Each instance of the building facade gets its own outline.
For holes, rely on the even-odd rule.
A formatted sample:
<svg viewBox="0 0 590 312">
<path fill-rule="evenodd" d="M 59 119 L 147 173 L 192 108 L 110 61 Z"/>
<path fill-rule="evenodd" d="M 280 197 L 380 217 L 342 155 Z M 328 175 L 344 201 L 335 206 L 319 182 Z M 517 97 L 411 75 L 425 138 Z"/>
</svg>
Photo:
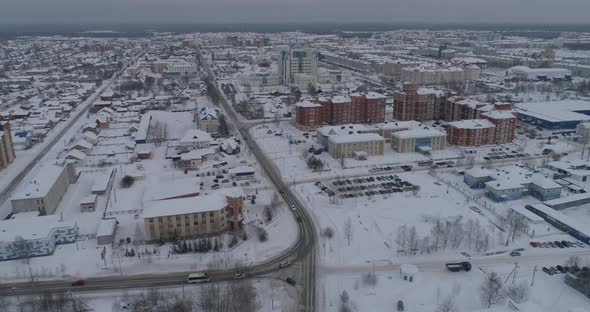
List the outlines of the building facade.
<svg viewBox="0 0 590 312">
<path fill-rule="evenodd" d="M 53 214 L 68 188 L 70 184 L 74 184 L 77 178 L 73 164 L 68 163 L 64 166 L 54 165 L 46 165 L 40 168 L 35 178 L 28 182 L 19 192 L 14 195 L 12 201 L 12 213 L 33 212 L 37 212 L 42 215 L 48 215 Z"/>
<path fill-rule="evenodd" d="M 347 158 L 351 158 L 355 157 L 355 153 L 362 152 L 366 153 L 367 156 L 384 155 L 384 138 L 377 134 L 371 133 L 365 133 L 363 134 L 357 134 L 334 136 L 329 138 L 328 147 L 328 151 L 331 156 L 336 159 Z"/>
<path fill-rule="evenodd" d="M 477 146 L 494 144 L 495 125 L 487 119 L 471 119 L 469 120 L 465 120 L 450 122 L 447 129 L 447 142 L 452 145 L 467 146 Z"/>
<path fill-rule="evenodd" d="M 10 126 L 8 122 L 1 122 L 0 133 L 0 169 L 5 168 L 13 162 L 16 157 L 13 144 L 11 131 Z"/>
<path fill-rule="evenodd" d="M 281 76 L 283 83 L 289 85 L 295 83 L 295 74 L 304 74 L 317 77 L 318 71 L 318 56 L 315 50 L 308 48 L 290 48 L 280 51 L 279 59 L 279 75 Z"/>
<path fill-rule="evenodd" d="M 243 219 L 243 196 L 237 192 L 234 194 L 224 194 L 218 193 L 190 198 L 181 198 L 175 199 L 154 201 L 148 204 L 144 211 L 143 215 L 146 241 L 169 241 L 178 238 L 190 238 L 207 236 L 217 234 L 230 230 L 239 230 Z"/>
<path fill-rule="evenodd" d="M 444 92 L 423 88 L 418 88 L 417 84 L 407 83 L 403 86 L 403 91 L 394 93 L 394 100 L 393 119 L 400 121 L 407 121 L 412 120 L 421 121 L 441 119 L 441 103 L 447 100 Z"/>
<path fill-rule="evenodd" d="M 414 129 L 412 130 L 406 130 L 392 133 L 391 140 L 391 145 L 392 149 L 400 153 L 417 152 L 426 153 L 435 150 L 441 150 L 446 148 L 446 134 L 437 130 L 429 129 L 431 130 L 421 129 Z"/>
</svg>

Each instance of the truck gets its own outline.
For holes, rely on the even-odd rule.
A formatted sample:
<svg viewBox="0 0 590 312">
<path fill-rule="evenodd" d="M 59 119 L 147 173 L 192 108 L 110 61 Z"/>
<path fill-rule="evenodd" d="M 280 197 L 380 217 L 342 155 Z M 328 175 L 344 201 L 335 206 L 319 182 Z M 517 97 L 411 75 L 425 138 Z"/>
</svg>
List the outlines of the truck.
<svg viewBox="0 0 590 312">
<path fill-rule="evenodd" d="M 458 272 L 462 270 L 469 271 L 471 270 L 471 263 L 467 261 L 463 262 L 453 263 L 446 263 L 446 266 L 449 271 L 454 272 Z"/>
</svg>

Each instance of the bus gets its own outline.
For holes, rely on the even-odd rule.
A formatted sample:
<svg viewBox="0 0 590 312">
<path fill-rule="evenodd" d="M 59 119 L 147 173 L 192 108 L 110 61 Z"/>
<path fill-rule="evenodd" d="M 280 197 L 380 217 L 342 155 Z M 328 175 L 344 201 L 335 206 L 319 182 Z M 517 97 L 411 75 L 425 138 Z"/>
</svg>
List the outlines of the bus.
<svg viewBox="0 0 590 312">
<path fill-rule="evenodd" d="M 200 273 L 192 273 L 188 275 L 188 282 L 189 284 L 200 283 L 204 283 L 209 282 L 209 277 L 207 274 L 207 273 L 202 272 Z"/>
</svg>

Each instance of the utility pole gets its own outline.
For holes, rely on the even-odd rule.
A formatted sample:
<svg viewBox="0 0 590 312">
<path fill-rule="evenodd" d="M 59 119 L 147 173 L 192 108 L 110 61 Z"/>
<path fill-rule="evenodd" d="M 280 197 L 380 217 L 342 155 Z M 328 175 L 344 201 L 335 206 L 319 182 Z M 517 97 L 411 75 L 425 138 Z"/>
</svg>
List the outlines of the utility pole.
<svg viewBox="0 0 590 312">
<path fill-rule="evenodd" d="M 533 287 L 535 278 L 535 275 L 538 268 L 536 264 L 533 271 L 532 283 L 531 281 L 531 287 Z"/>
</svg>

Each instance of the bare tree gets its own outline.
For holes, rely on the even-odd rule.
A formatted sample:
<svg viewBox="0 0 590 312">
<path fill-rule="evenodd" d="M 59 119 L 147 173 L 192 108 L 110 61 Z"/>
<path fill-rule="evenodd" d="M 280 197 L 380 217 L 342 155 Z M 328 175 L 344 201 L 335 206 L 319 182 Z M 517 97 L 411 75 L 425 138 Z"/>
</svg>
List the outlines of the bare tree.
<svg viewBox="0 0 590 312">
<path fill-rule="evenodd" d="M 30 261 L 32 254 L 31 245 L 21 236 L 19 235 L 14 238 L 13 247 L 17 258 L 22 259 L 24 263 L 28 266 L 31 283 L 34 279 L 32 269 Z"/>
<path fill-rule="evenodd" d="M 353 237 L 353 228 L 352 221 L 349 216 L 343 227 L 343 234 L 346 239 L 349 247 Z"/>
<path fill-rule="evenodd" d="M 508 226 L 508 233 L 505 245 L 507 247 L 511 239 L 513 242 L 517 233 L 518 232 L 522 231 L 527 227 L 527 223 L 525 217 L 511 209 L 506 216 L 506 220 L 505 222 Z"/>
<path fill-rule="evenodd" d="M 495 304 L 502 303 L 505 298 L 505 294 L 503 289 L 503 285 L 502 281 L 500 277 L 497 273 L 493 271 L 485 275 L 484 280 L 480 288 L 480 292 L 481 298 L 484 304 L 489 308 Z"/>
<path fill-rule="evenodd" d="M 576 266 L 580 266 L 581 261 L 579 256 L 571 256 L 566 260 L 565 265 L 566 266 L 572 267 Z"/>
<path fill-rule="evenodd" d="M 399 226 L 398 229 L 396 239 L 396 243 L 398 246 L 398 250 L 405 254 L 406 250 L 407 234 L 407 225 L 403 225 Z"/>
<path fill-rule="evenodd" d="M 519 303 L 524 302 L 528 297 L 530 292 L 530 288 L 528 282 L 524 281 L 508 286 L 506 292 L 508 297 L 510 297 L 514 302 Z"/>
<path fill-rule="evenodd" d="M 443 300 L 437 307 L 436 312 L 457 312 L 458 310 L 454 295 L 453 297 L 453 294 L 451 294 L 446 297 Z"/>
</svg>

